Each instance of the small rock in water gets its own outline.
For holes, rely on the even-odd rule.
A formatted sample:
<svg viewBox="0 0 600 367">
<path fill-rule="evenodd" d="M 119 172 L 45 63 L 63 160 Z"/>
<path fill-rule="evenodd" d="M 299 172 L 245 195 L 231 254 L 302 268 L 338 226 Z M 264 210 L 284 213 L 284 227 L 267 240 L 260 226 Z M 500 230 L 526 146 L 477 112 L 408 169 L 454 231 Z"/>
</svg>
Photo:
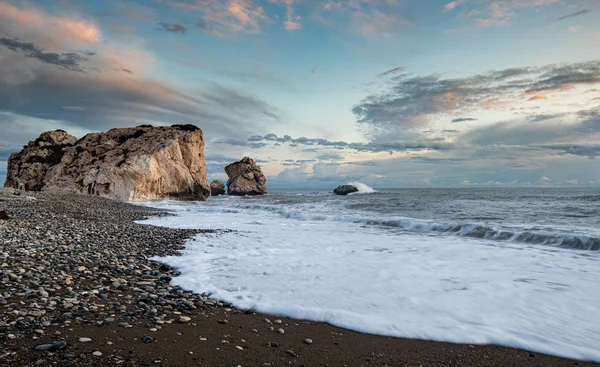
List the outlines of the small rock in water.
<svg viewBox="0 0 600 367">
<path fill-rule="evenodd" d="M 146 336 L 143 338 L 143 342 L 147 344 L 148 343 L 150 343 L 154 341 L 154 339 L 150 336 Z"/>
<path fill-rule="evenodd" d="M 303 342 L 305 342 L 305 344 L 309 344 L 309 345 L 313 343 L 313 340 L 311 339 L 307 339 Z"/>
</svg>

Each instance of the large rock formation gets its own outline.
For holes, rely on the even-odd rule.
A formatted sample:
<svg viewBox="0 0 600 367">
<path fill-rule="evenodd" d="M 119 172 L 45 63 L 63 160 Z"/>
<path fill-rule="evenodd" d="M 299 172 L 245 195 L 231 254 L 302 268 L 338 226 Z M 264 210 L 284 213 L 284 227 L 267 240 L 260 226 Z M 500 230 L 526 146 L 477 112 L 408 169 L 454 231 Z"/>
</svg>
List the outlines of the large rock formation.
<svg viewBox="0 0 600 367">
<path fill-rule="evenodd" d="M 349 195 L 347 194 L 358 192 L 359 190 L 358 188 L 354 186 L 349 184 L 344 184 L 346 185 L 341 185 L 336 188 L 333 192 L 338 195 Z"/>
<path fill-rule="evenodd" d="M 60 162 L 64 154 L 64 149 L 73 146 L 78 139 L 62 130 L 43 132 L 35 141 L 31 141 L 18 153 L 12 153 L 8 161 L 8 168 L 6 181 L 4 186 L 29 191 L 38 191 L 42 189 L 45 183 L 44 179 L 49 169 Z"/>
<path fill-rule="evenodd" d="M 211 196 L 215 196 L 224 195 L 225 193 L 225 186 L 223 182 L 219 180 L 213 180 L 210 185 L 210 188 Z"/>
<path fill-rule="evenodd" d="M 21 152 L 11 156 L 8 169 L 9 174 L 4 186 L 30 190 L 57 191 L 84 194 L 97 195 L 123 201 L 153 200 L 168 197 L 185 199 L 204 200 L 209 196 L 210 189 L 206 177 L 203 134 L 200 129 L 192 125 L 174 125 L 170 127 L 155 127 L 145 125 L 135 128 L 113 129 L 105 133 L 91 133 L 77 141 L 65 132 L 49 132 L 42 134 L 36 142 L 32 142 Z M 40 156 L 42 148 L 56 153 L 48 155 L 43 167 L 34 169 L 29 157 Z M 64 133 L 65 137 L 58 141 L 59 133 Z M 57 143 L 53 145 L 43 145 L 53 141 Z"/>
<path fill-rule="evenodd" d="M 225 171 L 229 178 L 227 182 L 227 190 L 229 195 L 257 195 L 266 194 L 266 178 L 259 167 L 254 160 L 248 157 L 244 157 L 241 161 L 232 163 L 225 167 Z"/>
</svg>

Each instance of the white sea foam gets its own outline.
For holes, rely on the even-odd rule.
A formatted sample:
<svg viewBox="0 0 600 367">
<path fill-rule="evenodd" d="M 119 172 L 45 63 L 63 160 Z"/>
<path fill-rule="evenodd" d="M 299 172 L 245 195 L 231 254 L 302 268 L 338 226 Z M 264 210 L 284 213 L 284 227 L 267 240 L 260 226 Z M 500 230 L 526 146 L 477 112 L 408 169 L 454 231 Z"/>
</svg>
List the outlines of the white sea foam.
<svg viewBox="0 0 600 367">
<path fill-rule="evenodd" d="M 363 183 L 354 181 L 347 184 L 356 187 L 358 190 L 357 194 L 364 194 L 377 192 L 373 188 Z"/>
<path fill-rule="evenodd" d="M 393 336 L 465 343 L 491 343 L 567 357 L 600 361 L 600 270 L 598 253 L 445 235 L 440 233 L 396 233 L 362 223 L 334 220 L 336 213 L 321 207 L 318 202 L 294 206 L 298 216 L 313 212 L 314 218 L 287 216 L 243 198 L 228 198 L 210 203 L 191 204 L 167 202 L 150 204 L 175 211 L 179 216 L 156 218 L 146 221 L 151 224 L 182 228 L 212 228 L 233 229 L 240 232 L 198 237 L 189 243 L 182 256 L 159 259 L 179 269 L 183 273 L 172 282 L 198 292 L 209 292 L 215 298 L 230 302 L 237 306 L 280 315 L 326 322 L 357 331 Z"/>
</svg>

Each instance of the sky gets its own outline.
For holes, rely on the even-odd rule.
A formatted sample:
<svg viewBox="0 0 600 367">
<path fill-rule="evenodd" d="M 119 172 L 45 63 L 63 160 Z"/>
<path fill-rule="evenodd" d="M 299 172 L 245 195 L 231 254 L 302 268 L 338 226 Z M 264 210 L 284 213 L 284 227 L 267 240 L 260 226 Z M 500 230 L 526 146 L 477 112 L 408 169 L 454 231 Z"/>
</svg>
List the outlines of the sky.
<svg viewBox="0 0 600 367">
<path fill-rule="evenodd" d="M 5 179 L 8 156 L 46 130 L 63 129 L 79 138 L 89 132 L 146 124 L 163 125 L 190 123 L 203 129 L 209 179 L 227 179 L 222 167 L 250 155 L 263 167 L 269 188 L 330 188 L 355 180 L 377 188 L 412 187 L 600 186 L 600 0 L 147 0 L 143 1 L 59 0 L 0 0 L 0 183 Z"/>
</svg>

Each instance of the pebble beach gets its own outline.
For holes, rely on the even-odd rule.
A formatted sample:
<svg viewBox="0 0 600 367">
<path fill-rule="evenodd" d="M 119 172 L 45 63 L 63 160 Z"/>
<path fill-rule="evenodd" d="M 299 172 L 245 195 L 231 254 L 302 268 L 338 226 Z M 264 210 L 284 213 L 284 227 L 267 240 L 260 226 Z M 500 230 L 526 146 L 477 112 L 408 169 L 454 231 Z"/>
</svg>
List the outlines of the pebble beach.
<svg viewBox="0 0 600 367">
<path fill-rule="evenodd" d="M 91 196 L 76 196 L 2 189 L 0 193 L 0 210 L 7 214 L 0 221 L 0 366 L 191 366 L 557 366 L 591 366 L 596 364 L 559 358 L 521 350 L 495 346 L 454 344 L 376 336 L 352 332 L 321 323 L 295 320 L 238 309 L 202 294 L 195 294 L 170 283 L 178 274 L 177 270 L 148 258 L 177 255 L 190 237 L 209 232 L 218 237 L 219 231 L 171 229 L 134 223 L 147 217 L 171 215 L 167 212 Z"/>
</svg>

